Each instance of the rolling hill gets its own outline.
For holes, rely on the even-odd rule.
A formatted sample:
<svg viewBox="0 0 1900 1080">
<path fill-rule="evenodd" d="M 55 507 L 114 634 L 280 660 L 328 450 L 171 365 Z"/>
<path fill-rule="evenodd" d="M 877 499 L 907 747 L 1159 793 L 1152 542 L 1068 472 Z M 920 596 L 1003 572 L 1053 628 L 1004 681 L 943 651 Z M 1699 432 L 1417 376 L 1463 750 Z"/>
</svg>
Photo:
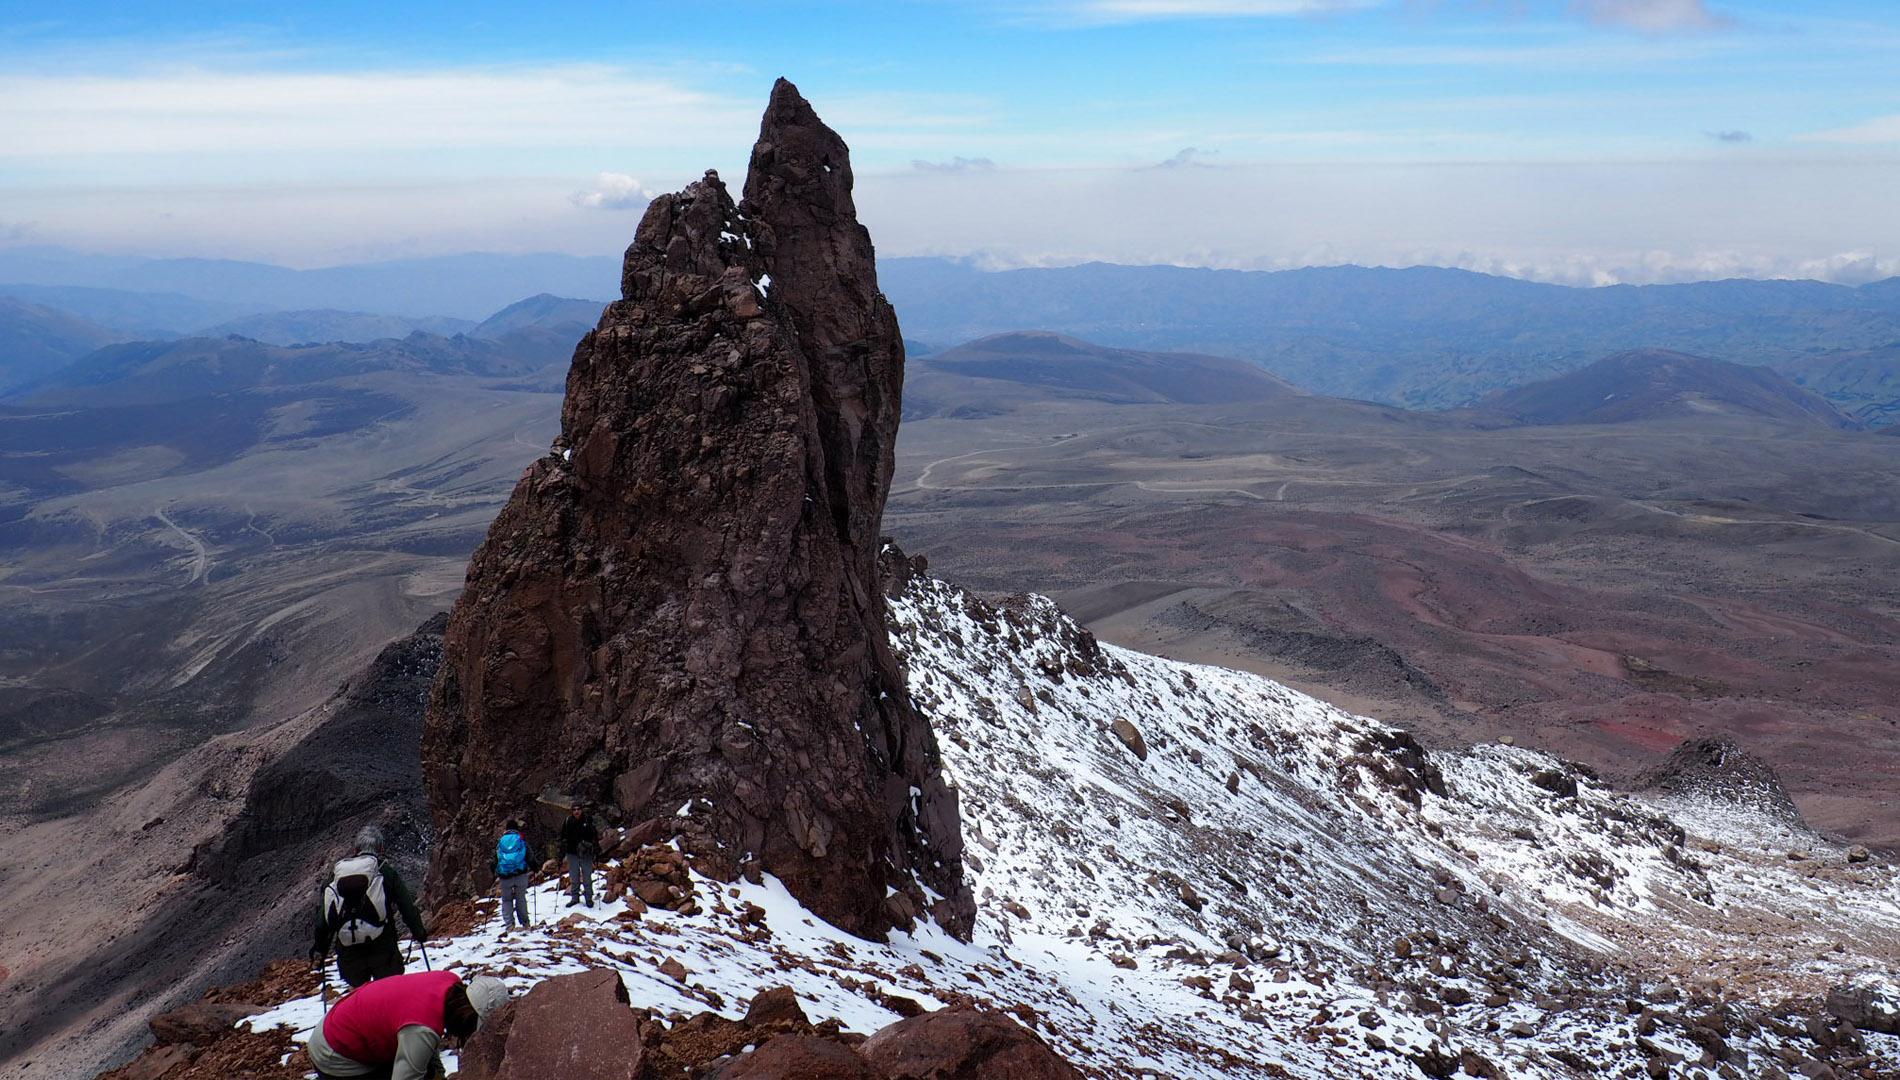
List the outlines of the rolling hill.
<svg viewBox="0 0 1900 1080">
<path fill-rule="evenodd" d="M 973 415 L 1017 409 L 1055 400 L 1099 402 L 1109 404 L 1185 404 L 1244 403 L 1299 395 L 1303 392 L 1257 365 L 1229 358 L 1182 353 L 1146 352 L 1106 347 L 1051 332 L 1030 331 L 995 335 L 911 361 L 906 391 L 908 415 Z"/>
<path fill-rule="evenodd" d="M 1860 426 L 1820 396 L 1802 388 L 1768 368 L 1743 366 L 1700 356 L 1664 350 L 1646 349 L 1619 353 L 1568 374 L 1494 394 L 1481 403 L 1484 410 L 1502 413 L 1520 422 L 1537 425 L 1614 423 L 1708 415 L 1725 415 L 1846 429 Z"/>
<path fill-rule="evenodd" d="M 600 301 L 568 298 L 546 293 L 541 293 L 513 303 L 489 316 L 470 331 L 472 336 L 490 338 L 502 336 L 514 331 L 531 328 L 564 333 L 574 340 L 594 327 L 600 318 L 603 305 Z"/>
</svg>

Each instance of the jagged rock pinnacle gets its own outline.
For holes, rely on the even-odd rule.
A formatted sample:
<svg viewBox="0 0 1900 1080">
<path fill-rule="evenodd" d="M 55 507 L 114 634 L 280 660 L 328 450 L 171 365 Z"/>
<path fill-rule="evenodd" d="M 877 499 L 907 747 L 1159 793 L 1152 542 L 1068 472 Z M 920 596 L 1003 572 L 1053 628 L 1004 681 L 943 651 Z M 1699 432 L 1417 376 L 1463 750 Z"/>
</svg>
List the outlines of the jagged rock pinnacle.
<svg viewBox="0 0 1900 1080">
<path fill-rule="evenodd" d="M 787 80 L 775 84 L 738 206 L 715 172 L 651 203 L 625 256 L 622 294 L 575 351 L 555 453 L 529 468 L 470 565 L 468 586 L 452 614 L 424 740 L 424 762 L 438 837 L 429 881 L 436 896 L 485 889 L 494 828 L 550 790 L 595 800 L 650 837 L 675 836 L 700 869 L 719 875 L 773 873 L 814 912 L 849 931 L 874 937 L 916 915 L 935 892 L 934 913 L 953 933 L 967 932 L 975 907 L 962 878 L 960 822 L 928 724 L 912 710 L 888 641 L 876 559 L 900 407 L 904 354 L 894 313 L 877 288 L 871 238 L 855 217 L 848 149 Z"/>
</svg>

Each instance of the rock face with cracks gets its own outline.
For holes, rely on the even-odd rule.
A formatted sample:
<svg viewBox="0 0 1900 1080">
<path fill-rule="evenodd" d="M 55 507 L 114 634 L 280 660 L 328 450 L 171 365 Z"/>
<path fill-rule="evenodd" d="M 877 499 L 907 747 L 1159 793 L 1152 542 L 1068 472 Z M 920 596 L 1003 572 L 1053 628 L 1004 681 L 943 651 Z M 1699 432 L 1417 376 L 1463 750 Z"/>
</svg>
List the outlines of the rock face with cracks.
<svg viewBox="0 0 1900 1080">
<path fill-rule="evenodd" d="M 900 406 L 904 353 L 895 316 L 877 286 L 871 241 L 855 215 L 848 149 L 787 81 L 775 85 L 738 205 L 715 173 L 650 205 L 625 260 L 622 294 L 576 349 L 556 449 L 528 469 L 476 555 L 450 622 L 424 735 L 425 776 L 438 835 L 428 887 L 438 899 L 487 888 L 496 826 L 550 791 L 592 800 L 645 834 L 673 838 L 701 871 L 723 878 L 773 873 L 813 912 L 852 933 L 875 938 L 929 910 L 953 934 L 968 933 L 975 905 L 962 876 L 959 816 L 930 727 L 911 706 L 888 639 L 876 563 Z"/>
</svg>

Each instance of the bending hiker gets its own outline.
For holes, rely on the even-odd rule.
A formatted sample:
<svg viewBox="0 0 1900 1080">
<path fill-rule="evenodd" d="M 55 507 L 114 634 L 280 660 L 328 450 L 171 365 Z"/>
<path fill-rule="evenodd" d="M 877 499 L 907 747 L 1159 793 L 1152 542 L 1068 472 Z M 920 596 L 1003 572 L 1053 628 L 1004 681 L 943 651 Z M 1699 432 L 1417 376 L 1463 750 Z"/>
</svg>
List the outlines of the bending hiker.
<svg viewBox="0 0 1900 1080">
<path fill-rule="evenodd" d="M 425 1080 L 445 1074 L 438 1054 L 446 1038 L 464 1042 L 510 994 L 500 979 L 480 975 L 466 984 L 455 974 L 443 971 L 408 974 L 377 980 L 344 996 L 311 1033 L 306 1052 L 322 1080 L 350 1080 L 372 1077 L 394 1080 Z"/>
<path fill-rule="evenodd" d="M 599 833 L 583 803 L 576 802 L 561 829 L 561 841 L 570 881 L 568 907 L 579 904 L 584 893 L 586 906 L 593 906 L 592 876 L 594 859 L 599 850 Z"/>
<path fill-rule="evenodd" d="M 311 959 L 320 962 L 335 945 L 339 976 L 353 988 L 374 980 L 403 974 L 404 967 L 394 915 L 399 911 L 413 938 L 420 942 L 428 936 L 413 897 L 393 865 L 383 858 L 385 839 L 381 830 L 373 825 L 364 827 L 356 837 L 356 854 L 335 864 L 331 880 L 320 890 Z"/>
<path fill-rule="evenodd" d="M 518 820 L 511 819 L 505 823 L 505 830 L 498 842 L 496 852 L 496 874 L 499 881 L 502 913 L 504 918 L 503 936 L 516 924 L 525 929 L 532 924 L 527 903 L 527 892 L 531 884 L 527 845 L 520 833 L 521 825 Z"/>
</svg>

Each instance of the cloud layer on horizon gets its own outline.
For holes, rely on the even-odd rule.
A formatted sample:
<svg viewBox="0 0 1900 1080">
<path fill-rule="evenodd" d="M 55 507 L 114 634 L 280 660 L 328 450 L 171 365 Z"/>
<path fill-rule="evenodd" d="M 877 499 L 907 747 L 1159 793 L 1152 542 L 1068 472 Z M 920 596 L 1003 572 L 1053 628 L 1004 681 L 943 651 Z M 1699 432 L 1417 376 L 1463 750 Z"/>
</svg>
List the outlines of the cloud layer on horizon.
<svg viewBox="0 0 1900 1080">
<path fill-rule="evenodd" d="M 1336 264 L 1450 266 L 1568 284 L 1673 282 L 1725 277 L 1809 277 L 1851 284 L 1900 273 L 1900 230 L 1884 193 L 1900 189 L 1900 162 L 1871 162 L 1850 170 L 1722 153 L 1703 162 L 1668 164 L 1230 164 L 1209 168 L 871 170 L 858 172 L 857 202 L 882 256 L 937 255 L 978 258 L 990 266 L 1058 265 L 1092 260 L 1257 269 Z M 450 184 L 167 189 L 99 195 L 34 208 L 9 220 L 41 220 L 30 239 L 88 250 L 255 259 L 303 266 L 472 251 L 616 254 L 631 240 L 635 217 L 602 210 L 636 210 L 652 192 L 681 186 L 690 176 L 642 178 L 612 173 L 581 185 L 572 179 Z M 66 214 L 75 219 L 54 230 L 43 222 Z"/>
<path fill-rule="evenodd" d="M 1016 51 L 980 72 L 948 34 L 878 66 L 812 64 L 806 94 L 851 144 L 861 200 L 885 254 L 976 254 L 1017 265 L 1099 258 L 1224 266 L 1431 262 L 1572 282 L 1679 280 L 1689 276 L 1811 274 L 1843 280 L 1883 270 L 1870 253 L 1900 251 L 1900 209 L 1868 193 L 1900 189 L 1900 119 L 1879 69 L 1888 37 L 1859 26 L 1764 27 L 1756 0 L 1534 0 L 1513 20 L 1486 2 L 1423 2 L 1409 23 L 1395 16 L 1415 0 L 1336 4 L 1288 0 L 999 0 L 977 32 Z M 627 213 L 714 166 L 737 183 L 772 66 L 741 67 L 743 51 L 698 63 L 422 61 L 392 52 L 363 58 L 208 48 L 143 56 L 107 46 L 8 65 L 0 45 L 0 243 L 40 242 L 94 250 L 241 257 L 299 265 L 471 250 L 611 253 L 627 243 Z M 1030 7 L 1120 12 L 1120 20 L 1080 30 L 995 21 Z M 836 36 L 802 24 L 775 27 L 799 56 Z M 1298 18 L 1342 6 L 1369 12 Z M 945 61 L 933 79 L 913 63 Z"/>
</svg>

